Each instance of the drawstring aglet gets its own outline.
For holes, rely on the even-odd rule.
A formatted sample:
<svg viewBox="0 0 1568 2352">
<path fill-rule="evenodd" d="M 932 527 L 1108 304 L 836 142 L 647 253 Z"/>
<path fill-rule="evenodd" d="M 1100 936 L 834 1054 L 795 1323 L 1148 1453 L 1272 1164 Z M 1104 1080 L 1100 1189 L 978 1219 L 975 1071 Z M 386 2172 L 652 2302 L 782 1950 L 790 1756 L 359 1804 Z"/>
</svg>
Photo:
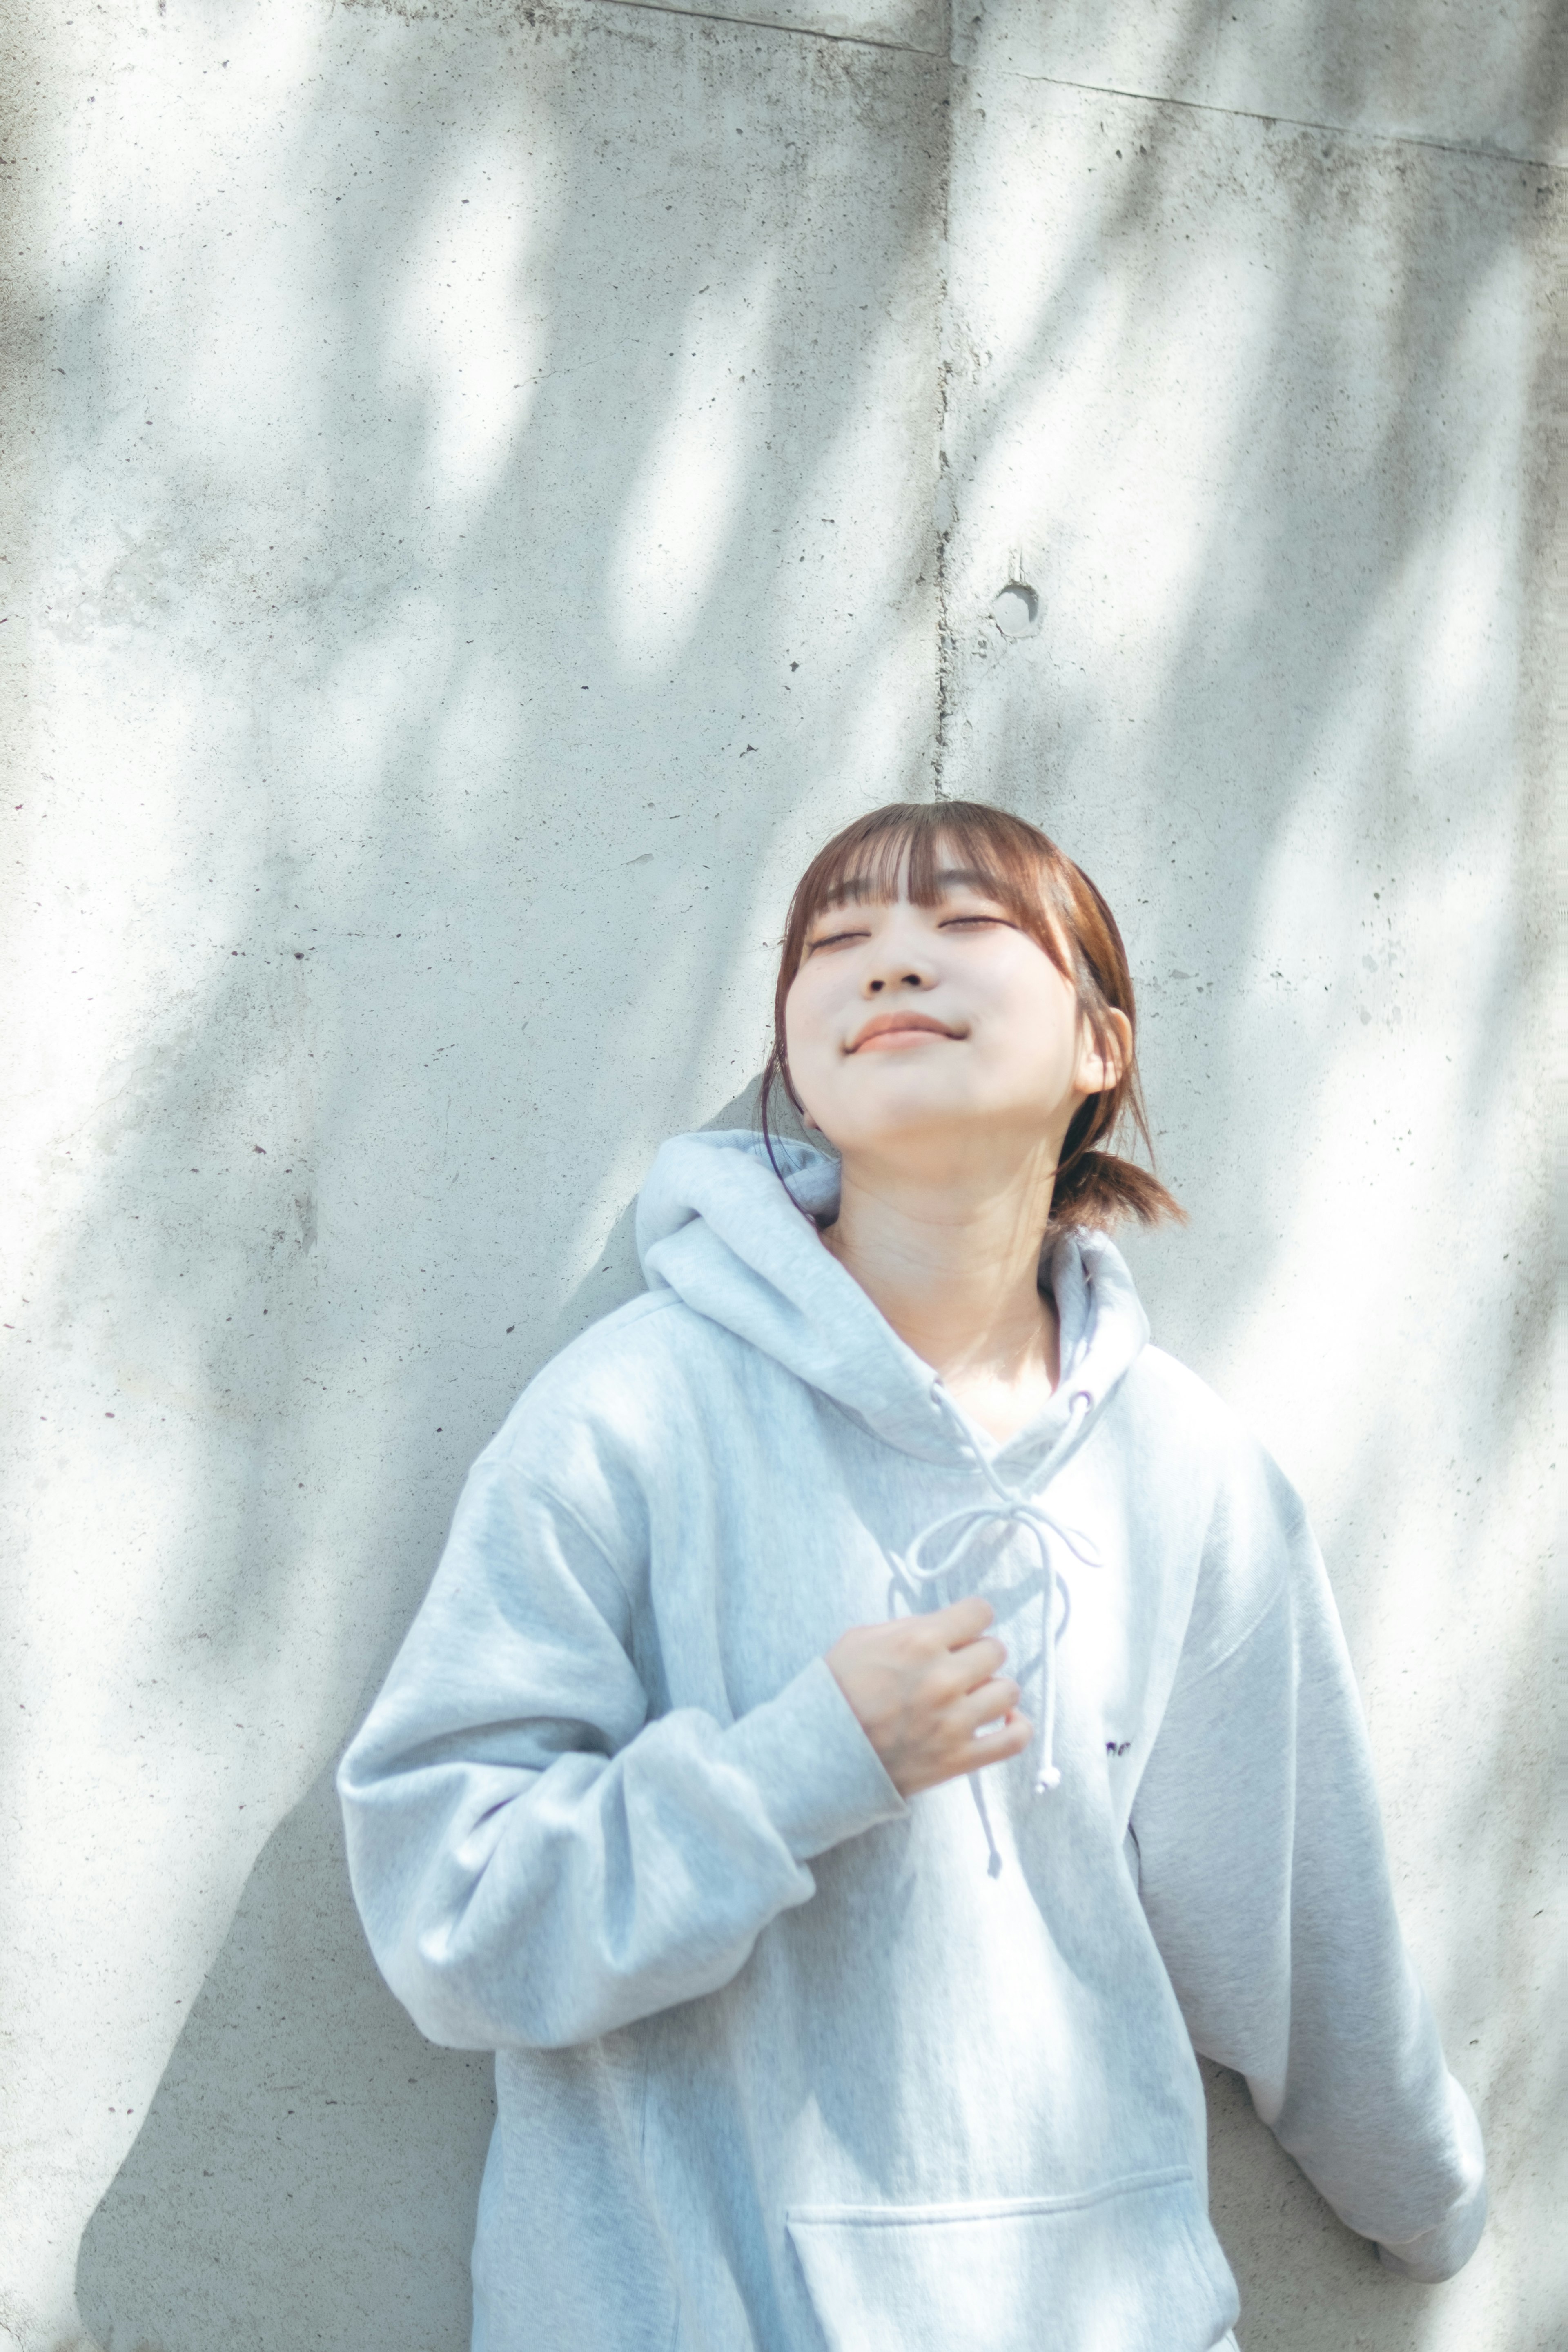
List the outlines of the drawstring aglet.
<svg viewBox="0 0 1568 2352">
<path fill-rule="evenodd" d="M 1047 1794 L 1060 1785 L 1062 1776 L 1058 1768 L 1052 1764 L 1039 1773 L 1035 1783 L 1035 1794 L 1039 1795 Z"/>
</svg>

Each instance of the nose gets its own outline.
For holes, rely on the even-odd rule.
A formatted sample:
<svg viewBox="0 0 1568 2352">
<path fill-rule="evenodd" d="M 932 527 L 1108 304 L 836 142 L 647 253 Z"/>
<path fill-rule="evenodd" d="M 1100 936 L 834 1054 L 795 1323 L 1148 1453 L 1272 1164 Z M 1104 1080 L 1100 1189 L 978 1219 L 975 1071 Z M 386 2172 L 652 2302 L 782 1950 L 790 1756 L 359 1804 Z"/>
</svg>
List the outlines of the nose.
<svg viewBox="0 0 1568 2352">
<path fill-rule="evenodd" d="M 862 982 L 863 995 L 869 998 L 896 990 L 924 991 L 934 984 L 935 973 L 917 956 L 911 959 L 908 940 L 894 947 L 890 942 L 889 955 L 873 960 Z"/>
<path fill-rule="evenodd" d="M 901 896 L 889 903 L 869 927 L 870 934 L 859 961 L 858 992 L 863 1003 L 906 992 L 925 992 L 935 987 L 942 976 L 939 967 L 940 944 L 926 911 L 916 908 Z"/>
</svg>

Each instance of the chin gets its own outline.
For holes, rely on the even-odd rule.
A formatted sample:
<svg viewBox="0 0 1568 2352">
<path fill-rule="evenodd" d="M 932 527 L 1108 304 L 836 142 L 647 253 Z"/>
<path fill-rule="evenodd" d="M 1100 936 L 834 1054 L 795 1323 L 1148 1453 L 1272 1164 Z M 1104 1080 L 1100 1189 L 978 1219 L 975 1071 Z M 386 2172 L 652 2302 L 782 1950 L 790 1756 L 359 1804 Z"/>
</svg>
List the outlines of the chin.
<svg viewBox="0 0 1568 2352">
<path fill-rule="evenodd" d="M 829 1105 L 825 1115 L 813 1107 L 808 1114 L 824 1139 L 842 1156 L 927 1158 L 933 1153 L 968 1156 L 1001 1147 L 1006 1156 L 1046 1147 L 1064 1131 L 1072 1109 L 1047 1093 L 1042 1098 L 998 1089 L 996 1096 L 971 1090 L 936 1096 L 926 1087 L 892 1085 L 870 1090 L 871 1099 Z"/>
<path fill-rule="evenodd" d="M 973 1142 L 977 1136 L 1016 1122 L 1003 1109 L 971 1104 L 955 1105 L 915 1100 L 879 1104 L 874 1112 L 858 1111 L 816 1121 L 822 1135 L 841 1156 L 886 1157 L 918 1154 Z"/>
</svg>

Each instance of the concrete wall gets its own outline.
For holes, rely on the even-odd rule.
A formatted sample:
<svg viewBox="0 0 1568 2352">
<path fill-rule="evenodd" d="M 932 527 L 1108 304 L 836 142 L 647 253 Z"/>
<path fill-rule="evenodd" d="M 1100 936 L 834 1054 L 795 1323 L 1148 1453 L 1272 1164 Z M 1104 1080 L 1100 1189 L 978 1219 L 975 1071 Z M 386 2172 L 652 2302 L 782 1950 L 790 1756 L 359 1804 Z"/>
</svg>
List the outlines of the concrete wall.
<svg viewBox="0 0 1568 2352">
<path fill-rule="evenodd" d="M 1232 2081 L 1213 2080 L 1215 2216 L 1243 2285 L 1247 2352 L 1539 2352 L 1563 2338 L 1547 1957 L 1545 890 L 1548 284 L 1564 68 L 1548 0 L 782 0 L 722 16 L 586 0 L 529 7 L 477 0 L 14 0 L 1 33 L 7 237 L 5 890 L 7 1374 L 0 2336 L 35 2352 L 460 2352 L 488 2066 L 425 2047 L 373 1974 L 346 1898 L 329 1771 L 427 1580 L 462 1471 L 542 1359 L 634 1284 L 625 1211 L 659 1138 L 721 1115 L 758 1066 L 783 898 L 810 845 L 850 813 L 896 793 L 973 793 L 1022 809 L 1081 857 L 1121 913 L 1141 984 L 1162 1168 L 1193 1209 L 1187 1234 L 1133 1251 L 1159 1333 L 1250 1413 L 1309 1496 L 1365 1685 L 1409 1935 L 1494 2152 L 1495 2220 L 1472 2268 L 1438 2292 L 1388 2281 L 1272 2147 Z"/>
</svg>

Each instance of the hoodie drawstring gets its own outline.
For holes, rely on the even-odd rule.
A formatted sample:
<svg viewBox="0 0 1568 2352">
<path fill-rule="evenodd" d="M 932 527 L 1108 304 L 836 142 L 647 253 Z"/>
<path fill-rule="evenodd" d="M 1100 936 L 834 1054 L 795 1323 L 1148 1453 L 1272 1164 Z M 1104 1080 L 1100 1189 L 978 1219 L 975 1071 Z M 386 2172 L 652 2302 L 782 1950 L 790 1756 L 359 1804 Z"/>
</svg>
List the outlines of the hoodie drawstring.
<svg viewBox="0 0 1568 2352">
<path fill-rule="evenodd" d="M 938 1383 L 933 1391 L 958 1423 L 964 1443 L 997 1499 L 966 1506 L 938 1518 L 921 1532 L 895 1568 L 912 1593 L 949 1577 L 984 1526 L 1011 1523 L 1027 1529 L 1034 1538 L 1044 1572 L 1042 1637 L 1042 1713 L 1039 1769 L 1035 1784 L 1037 1795 L 1058 1787 L 1062 1777 L 1054 1754 L 1057 1695 L 1056 1649 L 1071 1616 L 1070 1590 L 1056 1561 L 1055 1543 L 1065 1545 L 1085 1566 L 1097 1566 L 1100 1556 L 1089 1538 L 1066 1526 L 1042 1506 L 1010 1489 L 1000 1480 L 985 1454 L 974 1444 L 956 1411 Z M 1069 1406 L 1069 1435 L 1092 1402 L 1087 1391 L 1076 1391 Z M 999 1865 L 977 1780 L 970 1776 L 992 1849 L 994 1872 Z M 924 1556 L 931 1543 L 951 1531 L 953 1537 L 939 1559 L 928 1564 Z"/>
</svg>

